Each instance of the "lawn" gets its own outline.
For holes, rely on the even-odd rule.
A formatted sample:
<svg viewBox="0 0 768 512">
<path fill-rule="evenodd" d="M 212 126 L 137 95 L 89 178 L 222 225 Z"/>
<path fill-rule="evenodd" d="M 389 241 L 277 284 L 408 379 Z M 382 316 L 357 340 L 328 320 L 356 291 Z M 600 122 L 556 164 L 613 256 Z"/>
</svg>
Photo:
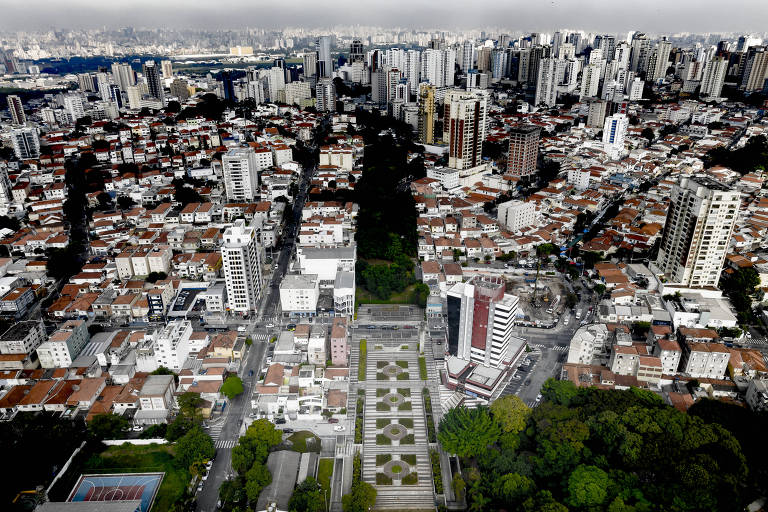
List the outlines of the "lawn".
<svg viewBox="0 0 768 512">
<path fill-rule="evenodd" d="M 318 452 L 320 451 L 320 441 L 311 431 L 298 431 L 287 438 L 292 444 L 292 450 L 300 453 L 304 453 L 309 451 Z"/>
<path fill-rule="evenodd" d="M 419 357 L 418 359 L 420 376 L 421 380 L 427 380 L 428 375 L 427 372 L 426 362 L 424 357 Z"/>
<path fill-rule="evenodd" d="M 406 361 L 398 360 L 397 362 L 396 360 L 396 365 L 404 369 L 407 369 L 408 367 L 408 362 Z"/>
<path fill-rule="evenodd" d="M 379 401 L 381 402 L 377 402 L 376 406 L 376 410 L 382 412 L 388 412 L 392 409 L 391 408 L 390 404 L 383 402 Z"/>
<path fill-rule="evenodd" d="M 366 370 L 367 348 L 367 343 L 366 339 L 361 339 L 359 345 L 359 352 L 358 375 L 358 381 L 366 381 Z"/>
<path fill-rule="evenodd" d="M 174 457 L 174 447 L 170 445 L 163 445 L 152 444 L 141 446 L 128 445 L 114 446 L 110 447 L 100 454 L 89 459 L 84 468 L 84 473 L 122 473 L 165 472 L 162 482 L 158 490 L 152 509 L 156 512 L 163 512 L 171 509 L 174 503 L 182 500 L 185 490 L 191 479 L 191 475 L 186 468 L 181 468 L 176 465 Z"/>
<path fill-rule="evenodd" d="M 409 380 L 410 378 L 409 373 L 407 372 L 402 372 L 397 375 L 397 380 Z"/>
<path fill-rule="evenodd" d="M 414 454 L 403 454 L 405 455 L 401 455 L 401 459 L 405 462 L 412 466 L 415 466 L 417 462 L 416 455 Z"/>
<path fill-rule="evenodd" d="M 383 388 L 377 388 L 376 396 L 379 398 L 380 398 L 386 395 L 390 392 L 389 389 Z"/>
<path fill-rule="evenodd" d="M 407 428 L 413 428 L 414 424 L 413 419 L 411 418 L 401 418 L 397 420 L 397 423 Z"/>
<path fill-rule="evenodd" d="M 391 420 L 384 418 L 377 418 L 376 421 L 376 425 L 377 429 L 382 429 L 388 425 L 390 424 Z"/>
<path fill-rule="evenodd" d="M 377 454 L 376 457 L 376 465 L 378 466 L 382 466 L 391 460 L 392 460 L 392 455 L 390 454 Z"/>
<path fill-rule="evenodd" d="M 366 290 L 361 287 L 356 287 L 356 304 L 412 304 L 411 297 L 416 284 L 414 284 L 407 287 L 401 292 L 391 294 L 389 299 L 385 300 Z"/>
<path fill-rule="evenodd" d="M 391 439 L 387 436 L 383 434 L 377 434 L 376 437 L 376 445 L 391 445 L 392 443 Z"/>
<path fill-rule="evenodd" d="M 397 393 L 403 396 L 404 397 L 409 397 L 411 396 L 411 392 L 409 388 L 397 388 Z"/>
<path fill-rule="evenodd" d="M 334 462 L 334 458 L 320 458 L 318 465 L 317 479 L 324 491 L 326 491 L 329 496 L 331 492 L 330 484 L 333 471 Z"/>
</svg>

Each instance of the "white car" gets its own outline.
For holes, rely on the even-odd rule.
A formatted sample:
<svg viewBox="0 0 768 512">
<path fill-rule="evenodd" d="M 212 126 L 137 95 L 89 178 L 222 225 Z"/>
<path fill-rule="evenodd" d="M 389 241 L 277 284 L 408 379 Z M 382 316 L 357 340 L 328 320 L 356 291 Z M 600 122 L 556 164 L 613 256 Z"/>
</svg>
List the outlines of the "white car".
<svg viewBox="0 0 768 512">
<path fill-rule="evenodd" d="M 333 429 L 336 432 L 341 432 L 345 430 L 345 426 L 341 425 L 336 425 L 338 426 L 334 426 Z"/>
<path fill-rule="evenodd" d="M 272 323 L 268 323 L 264 326 L 267 328 L 274 328 L 275 325 Z"/>
<path fill-rule="evenodd" d="M 140 432 L 142 431 L 144 427 L 140 425 L 136 425 L 131 429 L 135 432 Z"/>
</svg>

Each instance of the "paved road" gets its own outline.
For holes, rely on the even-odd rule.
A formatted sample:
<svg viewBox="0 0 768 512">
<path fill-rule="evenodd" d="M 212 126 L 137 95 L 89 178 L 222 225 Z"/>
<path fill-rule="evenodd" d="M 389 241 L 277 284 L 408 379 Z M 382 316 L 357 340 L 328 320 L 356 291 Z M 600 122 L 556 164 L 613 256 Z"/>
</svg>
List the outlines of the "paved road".
<svg viewBox="0 0 768 512">
<path fill-rule="evenodd" d="M 202 490 L 198 495 L 198 512 L 212 512 L 216 509 L 220 485 L 234 472 L 231 468 L 231 449 L 243 431 L 243 425 L 251 409 L 250 401 L 253 389 L 261 373 L 268 344 L 267 339 L 263 341 L 255 341 L 248 353 L 239 373 L 243 379 L 245 388 L 244 392 L 229 403 L 225 411 L 223 426 L 217 426 L 216 430 L 220 430 L 216 440 L 217 449 L 216 458 Z M 277 261 L 278 267 L 273 273 L 269 281 L 267 293 L 263 300 L 259 314 L 249 319 L 227 319 L 227 325 L 248 325 L 248 335 L 255 340 L 265 338 L 264 334 L 273 334 L 277 332 L 274 327 L 266 327 L 279 317 L 279 283 L 287 271 L 293 254 L 296 231 L 306 199 L 308 184 L 316 168 L 307 171 L 300 183 L 290 216 L 284 229 L 283 242 Z M 246 377 L 253 370 L 253 377 Z"/>
</svg>

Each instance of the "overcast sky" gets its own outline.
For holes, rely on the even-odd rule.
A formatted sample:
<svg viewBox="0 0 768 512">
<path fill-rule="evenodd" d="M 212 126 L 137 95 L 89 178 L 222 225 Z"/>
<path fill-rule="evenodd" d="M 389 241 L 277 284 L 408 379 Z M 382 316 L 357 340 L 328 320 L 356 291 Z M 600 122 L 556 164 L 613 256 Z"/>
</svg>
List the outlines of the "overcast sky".
<svg viewBox="0 0 768 512">
<path fill-rule="evenodd" d="M 763 32 L 768 30 L 768 0 L 426 0 L 288 0 L 276 1 L 254 0 L 0 0 L 0 29 L 11 30 L 58 28 L 85 28 L 105 26 L 169 26 L 179 28 L 217 28 L 262 27 L 281 28 L 285 26 L 329 27 L 338 24 L 351 24 L 424 28 L 471 28 L 502 27 L 512 30 L 551 31 L 560 27 L 611 32 L 634 30 L 650 32 Z"/>
</svg>

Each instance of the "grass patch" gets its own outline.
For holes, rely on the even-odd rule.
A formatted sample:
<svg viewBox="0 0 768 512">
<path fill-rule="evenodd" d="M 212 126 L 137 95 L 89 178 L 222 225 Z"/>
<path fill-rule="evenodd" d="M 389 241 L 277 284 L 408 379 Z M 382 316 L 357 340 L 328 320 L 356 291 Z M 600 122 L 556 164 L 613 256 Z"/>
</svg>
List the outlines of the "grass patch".
<svg viewBox="0 0 768 512">
<path fill-rule="evenodd" d="M 389 363 L 386 361 L 377 361 L 377 368 L 380 369 L 384 368 L 384 367 L 388 366 Z"/>
<path fill-rule="evenodd" d="M 391 409 L 390 404 L 385 402 L 379 401 L 376 405 L 376 410 L 382 412 L 389 412 Z"/>
<path fill-rule="evenodd" d="M 361 339 L 359 345 L 359 350 L 358 373 L 358 381 L 366 381 L 366 371 L 367 349 L 367 339 Z"/>
<path fill-rule="evenodd" d="M 444 490 L 443 485 L 439 453 L 435 450 L 430 450 L 430 459 L 433 475 L 434 487 L 436 494 L 442 494 Z"/>
<path fill-rule="evenodd" d="M 389 432 L 391 435 L 396 436 L 400 435 L 401 431 L 401 427 L 395 427 L 397 426 L 390 428 Z"/>
<path fill-rule="evenodd" d="M 376 476 L 376 484 L 379 485 L 392 485 L 392 479 L 388 476 L 382 473 L 377 473 Z"/>
<path fill-rule="evenodd" d="M 299 431 L 291 435 L 286 439 L 292 443 L 292 450 L 300 453 L 304 453 L 309 451 L 316 452 L 320 452 L 320 439 L 315 436 L 311 431 Z"/>
<path fill-rule="evenodd" d="M 384 374 L 385 373 L 377 372 L 377 380 L 390 380 L 390 378 L 389 376 Z"/>
<path fill-rule="evenodd" d="M 400 445 L 411 445 L 415 444 L 415 438 L 413 434 L 409 434 L 400 440 Z"/>
<path fill-rule="evenodd" d="M 416 465 L 416 463 L 417 459 L 415 454 L 405 454 L 400 457 L 402 460 L 412 466 Z"/>
<path fill-rule="evenodd" d="M 153 505 L 153 510 L 158 511 L 171 510 L 176 502 L 182 501 L 187 486 L 191 478 L 189 471 L 185 468 L 180 468 L 174 460 L 174 445 L 163 445 L 152 444 L 143 446 L 131 445 L 111 446 L 100 454 L 92 457 L 85 463 L 84 472 L 101 473 L 126 473 L 157 472 L 164 471 L 165 473 Z"/>
<path fill-rule="evenodd" d="M 396 360 L 396 365 L 404 369 L 407 369 L 408 367 L 408 362 L 406 361 L 398 360 L 397 362 Z"/>
<path fill-rule="evenodd" d="M 401 473 L 403 469 L 402 466 L 395 464 L 390 469 L 391 472 L 395 474 L 397 474 Z"/>
<path fill-rule="evenodd" d="M 356 304 L 412 304 L 413 292 L 416 285 L 414 284 L 407 287 L 402 291 L 397 293 L 392 293 L 389 298 L 385 300 L 380 298 L 376 295 L 360 287 L 356 287 Z M 381 264 L 388 264 L 392 262 L 386 262 L 382 260 Z"/>
<path fill-rule="evenodd" d="M 390 398 L 389 396 L 389 401 L 393 404 L 397 402 L 400 398 L 396 396 L 391 396 Z"/>
<path fill-rule="evenodd" d="M 419 371 L 421 380 L 427 380 L 428 374 L 427 376 L 427 372 L 426 361 L 424 357 L 419 357 L 418 359 L 419 367 Z"/>
<path fill-rule="evenodd" d="M 402 350 L 409 350 L 410 348 L 410 346 L 406 344 L 405 345 L 401 345 L 400 348 Z"/>
<path fill-rule="evenodd" d="M 399 388 L 398 387 L 397 392 L 404 397 L 409 397 L 411 396 L 411 392 L 409 388 Z"/>
<path fill-rule="evenodd" d="M 413 472 L 408 475 L 401 480 L 402 484 L 405 485 L 414 485 L 418 484 L 418 478 L 417 473 Z"/>
<path fill-rule="evenodd" d="M 320 458 L 318 465 L 317 479 L 323 489 L 330 495 L 331 490 L 330 485 L 334 464 L 334 458 Z"/>
<path fill-rule="evenodd" d="M 376 396 L 379 398 L 383 397 L 384 396 L 389 393 L 389 389 L 385 388 L 377 388 L 376 392 Z"/>
<path fill-rule="evenodd" d="M 376 437 L 376 444 L 379 445 L 391 445 L 392 443 L 391 439 L 385 435 L 383 434 L 377 434 Z"/>
<path fill-rule="evenodd" d="M 414 423 L 412 418 L 402 418 L 397 420 L 398 423 L 403 426 L 407 428 L 413 428 L 414 424 Z"/>
<path fill-rule="evenodd" d="M 383 428 L 390 424 L 391 420 L 384 418 L 377 418 L 376 421 L 376 426 L 379 430 Z"/>
<path fill-rule="evenodd" d="M 402 372 L 398 374 L 396 378 L 398 380 L 409 380 L 410 378 L 409 373 L 407 372 Z"/>
<path fill-rule="evenodd" d="M 390 454 L 377 454 L 376 457 L 376 464 L 377 466 L 381 466 L 392 460 L 392 455 Z"/>
<path fill-rule="evenodd" d="M 412 406 L 411 402 L 402 402 L 398 407 L 398 411 L 410 411 L 412 410 Z"/>
</svg>

